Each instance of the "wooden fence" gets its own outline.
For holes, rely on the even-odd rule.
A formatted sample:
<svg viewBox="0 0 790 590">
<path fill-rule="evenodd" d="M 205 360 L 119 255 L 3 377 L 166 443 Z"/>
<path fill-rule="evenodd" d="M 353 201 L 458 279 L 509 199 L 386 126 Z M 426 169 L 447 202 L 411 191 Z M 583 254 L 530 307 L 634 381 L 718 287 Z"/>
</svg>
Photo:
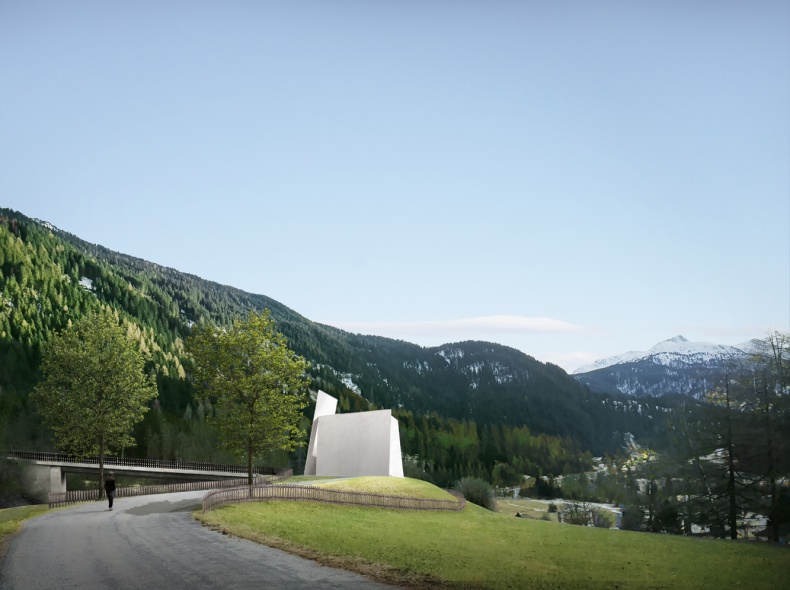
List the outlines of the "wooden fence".
<svg viewBox="0 0 790 590">
<path fill-rule="evenodd" d="M 155 494 L 207 490 L 213 490 L 219 488 L 235 488 L 241 486 L 246 486 L 247 478 L 218 481 L 214 481 L 179 483 L 156 485 L 120 487 L 116 488 L 115 498 L 120 498 Z M 99 501 L 104 495 L 97 489 L 49 493 L 49 507 L 52 508 L 77 503 Z M 291 469 L 279 469 L 277 475 L 256 476 L 256 485 L 270 485 L 294 475 Z"/>
<path fill-rule="evenodd" d="M 243 486 L 209 492 L 203 499 L 203 513 L 221 505 L 231 503 L 270 500 L 283 500 L 310 501 L 328 503 L 416 510 L 439 510 L 458 511 L 465 507 L 466 501 L 462 495 L 452 492 L 457 500 L 448 500 L 428 499 L 336 490 L 306 485 L 256 485 L 252 487 Z"/>
</svg>

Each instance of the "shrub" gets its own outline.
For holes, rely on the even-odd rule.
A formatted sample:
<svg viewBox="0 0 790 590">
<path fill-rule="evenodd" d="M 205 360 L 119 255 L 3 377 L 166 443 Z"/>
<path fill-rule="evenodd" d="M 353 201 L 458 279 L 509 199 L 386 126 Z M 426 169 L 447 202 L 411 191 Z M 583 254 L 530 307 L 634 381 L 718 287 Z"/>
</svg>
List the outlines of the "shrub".
<svg viewBox="0 0 790 590">
<path fill-rule="evenodd" d="M 559 488 L 555 486 L 553 480 L 545 481 L 541 478 L 538 478 L 535 483 L 535 490 L 538 497 L 541 498 L 552 499 L 558 497 Z"/>
<path fill-rule="evenodd" d="M 557 506 L 554 502 L 550 502 L 548 506 L 548 512 L 551 513 L 555 513 L 558 511 L 558 507 Z"/>
<path fill-rule="evenodd" d="M 545 481 L 539 477 L 533 485 L 529 485 L 521 486 L 520 493 L 520 497 L 535 497 L 543 499 L 553 499 L 559 496 L 560 488 L 552 484 L 552 481 Z"/>
<path fill-rule="evenodd" d="M 601 528 L 611 528 L 613 521 L 610 515 L 606 512 L 602 510 L 597 508 L 593 508 L 590 513 L 591 522 L 594 527 Z"/>
<path fill-rule="evenodd" d="M 644 512 L 638 505 L 628 505 L 623 508 L 620 528 L 624 530 L 630 530 L 637 531 L 641 530 L 644 517 Z"/>
<path fill-rule="evenodd" d="M 522 480 L 522 475 L 518 474 L 513 467 L 505 463 L 497 463 L 492 472 L 492 478 L 495 485 L 501 487 L 507 487 L 519 485 Z"/>
<path fill-rule="evenodd" d="M 566 523 L 584 526 L 592 526 L 600 528 L 611 528 L 612 524 L 612 519 L 607 512 L 592 506 L 585 502 L 570 501 L 566 502 L 560 514 L 561 521 Z"/>
<path fill-rule="evenodd" d="M 590 523 L 590 510 L 585 502 L 570 501 L 565 503 L 563 508 L 560 514 L 562 522 L 570 524 L 585 526 Z"/>
<path fill-rule="evenodd" d="M 478 478 L 467 477 L 462 479 L 457 482 L 454 489 L 463 494 L 467 501 L 493 511 L 495 507 L 494 492 L 492 486 L 483 480 Z"/>
<path fill-rule="evenodd" d="M 411 461 L 404 460 L 403 464 L 404 476 L 409 478 L 422 480 L 431 483 L 435 483 L 429 473 L 425 471 L 422 466 Z"/>
<path fill-rule="evenodd" d="M 682 534 L 682 529 L 679 510 L 676 505 L 670 503 L 669 499 L 665 499 L 654 518 L 653 527 L 653 532 L 665 532 L 673 534 Z"/>
</svg>

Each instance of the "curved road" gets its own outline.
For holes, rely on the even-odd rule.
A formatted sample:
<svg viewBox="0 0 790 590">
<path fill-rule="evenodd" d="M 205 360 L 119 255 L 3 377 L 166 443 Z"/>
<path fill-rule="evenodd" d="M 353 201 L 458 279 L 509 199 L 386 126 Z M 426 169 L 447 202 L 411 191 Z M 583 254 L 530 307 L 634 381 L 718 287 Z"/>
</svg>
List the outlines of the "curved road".
<svg viewBox="0 0 790 590">
<path fill-rule="evenodd" d="M 359 575 L 328 567 L 249 541 L 223 535 L 204 527 L 189 515 L 206 492 L 182 492 L 116 500 L 114 510 L 108 511 L 106 503 L 93 503 L 51 512 L 28 521 L 11 544 L 0 573 L 0 589 L 5 590 L 93 589 L 108 588 L 115 590 L 134 589 L 154 590 L 159 588 L 178 589 L 345 589 L 392 588 L 371 581 Z"/>
</svg>

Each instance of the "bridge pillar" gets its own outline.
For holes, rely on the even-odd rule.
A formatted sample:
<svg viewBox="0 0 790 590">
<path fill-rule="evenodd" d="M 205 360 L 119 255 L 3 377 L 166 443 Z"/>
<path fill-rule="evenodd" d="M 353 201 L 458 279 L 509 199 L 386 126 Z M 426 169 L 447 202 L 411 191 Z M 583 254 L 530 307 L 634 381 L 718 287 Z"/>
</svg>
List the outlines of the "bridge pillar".
<svg viewBox="0 0 790 590">
<path fill-rule="evenodd" d="M 35 502 L 44 503 L 48 503 L 48 494 L 51 492 L 60 492 L 66 490 L 66 485 L 65 474 L 60 466 L 41 465 L 25 461 L 18 461 L 21 468 L 21 481 L 23 488 L 25 497 Z"/>
<path fill-rule="evenodd" d="M 67 491 L 66 486 L 66 473 L 58 466 L 50 466 L 50 492 L 54 493 L 57 492 L 63 492 Z"/>
</svg>

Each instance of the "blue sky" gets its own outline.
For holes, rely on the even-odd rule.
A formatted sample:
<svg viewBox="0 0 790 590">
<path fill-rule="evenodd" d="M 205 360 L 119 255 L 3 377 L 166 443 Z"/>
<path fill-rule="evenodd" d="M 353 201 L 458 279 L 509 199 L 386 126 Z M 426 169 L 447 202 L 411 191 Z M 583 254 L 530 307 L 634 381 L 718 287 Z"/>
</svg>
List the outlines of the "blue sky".
<svg viewBox="0 0 790 590">
<path fill-rule="evenodd" d="M 46 220 L 91 242 L 235 287 L 273 297 L 310 319 L 428 345 L 471 339 L 498 341 L 570 370 L 582 364 L 682 334 L 691 340 L 735 344 L 790 325 L 790 5 L 784 1 L 571 2 L 423 1 L 35 2 L 3 0 L 0 4 L 0 205 Z"/>
</svg>

